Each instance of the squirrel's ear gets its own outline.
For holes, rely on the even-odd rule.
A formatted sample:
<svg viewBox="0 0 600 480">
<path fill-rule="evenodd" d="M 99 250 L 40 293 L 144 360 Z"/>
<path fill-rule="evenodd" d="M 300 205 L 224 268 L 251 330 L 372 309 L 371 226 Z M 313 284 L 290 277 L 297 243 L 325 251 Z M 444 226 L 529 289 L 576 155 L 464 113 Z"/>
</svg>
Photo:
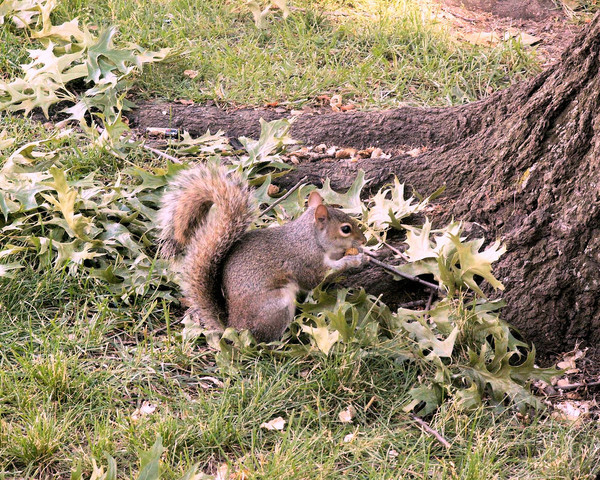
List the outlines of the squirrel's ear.
<svg viewBox="0 0 600 480">
<path fill-rule="evenodd" d="M 318 224 L 321 223 L 325 223 L 329 218 L 329 214 L 327 209 L 324 205 L 320 204 L 322 205 L 317 206 L 314 216 L 315 216 L 315 220 Z"/>
<path fill-rule="evenodd" d="M 308 207 L 316 207 L 323 204 L 323 199 L 318 192 L 314 191 L 312 192 L 311 192 L 308 198 Z"/>
</svg>

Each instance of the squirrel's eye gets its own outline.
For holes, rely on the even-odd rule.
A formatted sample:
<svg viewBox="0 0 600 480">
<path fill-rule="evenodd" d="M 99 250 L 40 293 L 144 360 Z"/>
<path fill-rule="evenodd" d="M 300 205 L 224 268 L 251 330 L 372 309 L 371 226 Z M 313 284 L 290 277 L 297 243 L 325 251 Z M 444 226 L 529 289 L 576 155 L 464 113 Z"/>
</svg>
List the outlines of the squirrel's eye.
<svg viewBox="0 0 600 480">
<path fill-rule="evenodd" d="M 343 234 L 350 234 L 352 230 L 350 225 L 342 225 L 340 229 Z"/>
</svg>

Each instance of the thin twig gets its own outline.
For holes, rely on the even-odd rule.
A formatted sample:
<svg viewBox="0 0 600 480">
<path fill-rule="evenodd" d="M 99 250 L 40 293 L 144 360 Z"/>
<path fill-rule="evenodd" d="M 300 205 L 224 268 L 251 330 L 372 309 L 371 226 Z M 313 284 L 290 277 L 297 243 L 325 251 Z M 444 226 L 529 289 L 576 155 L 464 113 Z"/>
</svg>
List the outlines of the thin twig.
<svg viewBox="0 0 600 480">
<path fill-rule="evenodd" d="M 319 13 L 323 15 L 334 16 L 348 16 L 351 14 L 341 11 L 337 10 L 339 11 L 324 11 Z M 304 13 L 308 12 L 306 8 L 305 8 L 290 6 L 289 9 L 293 11 L 298 11 Z M 373 15 L 371 14 L 364 14 L 364 16 L 373 17 Z"/>
<path fill-rule="evenodd" d="M 370 408 L 377 398 L 376 396 L 372 396 L 368 403 L 367 404 L 364 408 L 364 412 L 365 412 Z"/>
<path fill-rule="evenodd" d="M 595 381 L 593 382 L 585 382 L 577 383 L 561 386 L 556 385 L 555 388 L 565 391 L 575 390 L 579 388 L 585 387 L 589 387 L 600 386 L 600 381 Z"/>
<path fill-rule="evenodd" d="M 305 151 L 301 152 L 299 151 L 289 153 L 290 157 L 294 156 L 300 160 L 308 160 L 309 162 L 313 162 L 322 160 L 327 159 L 331 159 L 335 158 L 335 154 L 321 153 L 309 151 Z"/>
<path fill-rule="evenodd" d="M 451 444 L 439 433 L 432 428 L 425 422 L 420 418 L 414 414 L 410 414 L 410 418 L 421 427 L 424 431 L 432 436 L 441 444 L 446 448 L 450 448 Z"/>
<path fill-rule="evenodd" d="M 420 284 L 433 290 L 434 292 L 439 293 L 443 292 L 439 286 L 421 279 L 415 276 L 401 272 L 393 266 L 380 261 L 381 260 L 376 259 L 372 253 L 365 251 L 363 253 L 368 256 L 369 261 L 374 264 L 381 267 L 390 272 L 394 274 L 404 278 Z"/>
<path fill-rule="evenodd" d="M 477 21 L 476 19 L 465 17 L 459 14 L 444 8 L 441 10 L 453 16 L 468 22 L 471 23 L 473 23 Z"/>
<path fill-rule="evenodd" d="M 400 305 L 399 307 L 402 308 L 409 308 L 426 305 L 427 301 L 425 300 L 414 300 L 416 301 L 411 301 Z"/>
<path fill-rule="evenodd" d="M 296 184 L 284 195 L 278 199 L 272 204 L 265 209 L 260 213 L 261 216 L 264 215 L 272 210 L 286 199 L 306 181 L 308 177 L 306 176 L 305 176 Z"/>
<path fill-rule="evenodd" d="M 167 159 L 175 163 L 181 164 L 183 162 L 176 158 L 157 149 L 155 149 L 144 144 L 140 144 L 143 148 L 159 156 Z M 96 130 L 102 135 L 104 132 L 106 130 L 98 126 L 97 125 Z M 137 142 L 131 139 L 127 141 L 131 145 Z M 123 134 L 120 138 L 121 139 L 125 138 Z"/>
<path fill-rule="evenodd" d="M 431 291 L 431 292 L 426 305 L 425 310 L 428 311 L 430 310 L 431 306 L 434 296 L 435 292 L 433 291 Z"/>
<path fill-rule="evenodd" d="M 408 260 L 408 256 L 396 248 L 392 246 L 385 242 L 382 242 L 384 246 L 385 246 L 388 248 L 397 255 L 404 259 L 404 260 Z"/>
<path fill-rule="evenodd" d="M 182 161 L 173 156 L 154 148 L 144 144 L 142 144 L 142 147 L 151 152 L 159 156 L 167 159 L 175 163 L 181 164 L 183 162 Z"/>
</svg>

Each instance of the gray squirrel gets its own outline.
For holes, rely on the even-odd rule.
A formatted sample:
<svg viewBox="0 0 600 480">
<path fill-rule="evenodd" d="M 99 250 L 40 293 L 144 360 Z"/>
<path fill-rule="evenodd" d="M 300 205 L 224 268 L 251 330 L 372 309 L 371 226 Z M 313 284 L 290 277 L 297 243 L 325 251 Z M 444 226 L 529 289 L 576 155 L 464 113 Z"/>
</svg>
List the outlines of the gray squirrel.
<svg viewBox="0 0 600 480">
<path fill-rule="evenodd" d="M 338 209 L 324 205 L 322 197 L 315 191 L 309 195 L 307 209 L 299 218 L 281 226 L 252 230 L 247 230 L 258 214 L 253 195 L 247 184 L 238 175 L 230 173 L 223 167 L 199 165 L 178 174 L 163 197 L 161 209 L 159 213 L 160 251 L 165 258 L 181 257 L 178 265 L 185 302 L 189 307 L 188 314 L 206 328 L 222 331 L 226 327 L 249 330 L 257 340 L 267 342 L 278 340 L 294 318 L 296 296 L 301 291 L 308 291 L 320 284 L 331 272 L 359 266 L 365 261 L 358 249 L 366 240 L 356 221 Z"/>
</svg>

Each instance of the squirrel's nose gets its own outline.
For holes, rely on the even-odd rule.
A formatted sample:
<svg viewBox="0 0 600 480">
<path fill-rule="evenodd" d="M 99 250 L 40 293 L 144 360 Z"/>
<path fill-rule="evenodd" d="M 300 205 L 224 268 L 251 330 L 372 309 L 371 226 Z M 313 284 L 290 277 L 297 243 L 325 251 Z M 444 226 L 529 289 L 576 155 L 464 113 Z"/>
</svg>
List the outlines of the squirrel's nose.
<svg viewBox="0 0 600 480">
<path fill-rule="evenodd" d="M 361 231 L 361 235 L 359 239 L 354 241 L 354 247 L 357 247 L 366 244 L 366 237 L 362 233 Z"/>
</svg>

